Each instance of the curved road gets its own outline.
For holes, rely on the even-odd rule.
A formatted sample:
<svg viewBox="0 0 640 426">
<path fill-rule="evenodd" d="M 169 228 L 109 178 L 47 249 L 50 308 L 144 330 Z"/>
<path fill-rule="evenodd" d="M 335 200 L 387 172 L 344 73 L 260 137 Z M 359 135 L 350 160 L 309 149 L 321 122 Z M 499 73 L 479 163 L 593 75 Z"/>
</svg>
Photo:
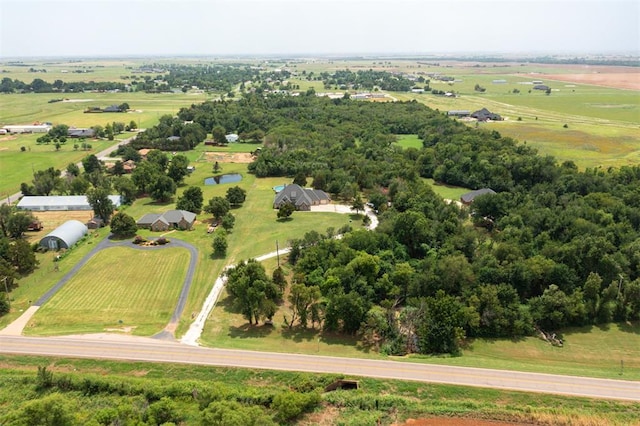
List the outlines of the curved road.
<svg viewBox="0 0 640 426">
<path fill-rule="evenodd" d="M 445 366 L 403 362 L 263 352 L 202 348 L 143 338 L 116 338 L 107 336 L 103 339 L 90 336 L 35 338 L 30 337 L 0 336 L 0 353 L 102 359 L 161 362 L 247 368 L 341 374 L 389 379 L 395 379 L 480 387 L 486 387 L 521 391 L 551 393 L 585 397 L 640 401 L 640 382 L 541 374 L 521 372 Z"/>
</svg>

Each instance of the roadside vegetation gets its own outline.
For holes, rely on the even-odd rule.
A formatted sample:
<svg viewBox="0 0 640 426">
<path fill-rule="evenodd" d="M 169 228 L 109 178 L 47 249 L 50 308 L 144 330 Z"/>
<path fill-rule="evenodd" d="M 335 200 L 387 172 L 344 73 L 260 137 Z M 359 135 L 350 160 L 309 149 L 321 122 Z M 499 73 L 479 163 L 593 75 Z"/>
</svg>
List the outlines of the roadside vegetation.
<svg viewBox="0 0 640 426">
<path fill-rule="evenodd" d="M 48 421 L 72 425 L 135 423 L 149 425 L 172 423 L 217 425 L 322 424 L 350 425 L 401 422 L 409 418 L 440 417 L 461 417 L 469 419 L 547 425 L 632 425 L 640 415 L 638 404 L 474 388 L 374 379 L 357 379 L 359 389 L 325 392 L 325 388 L 343 376 L 143 363 L 50 359 L 31 357 L 0 357 L 3 367 L 0 375 L 3 385 L 0 389 L 0 423 L 11 425 L 42 424 Z"/>
</svg>

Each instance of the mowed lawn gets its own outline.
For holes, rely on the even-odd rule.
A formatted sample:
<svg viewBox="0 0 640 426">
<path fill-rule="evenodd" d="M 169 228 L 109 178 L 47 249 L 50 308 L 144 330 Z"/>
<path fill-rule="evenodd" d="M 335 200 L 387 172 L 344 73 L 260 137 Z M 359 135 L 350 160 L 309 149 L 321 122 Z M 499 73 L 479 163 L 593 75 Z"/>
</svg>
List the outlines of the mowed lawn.
<svg viewBox="0 0 640 426">
<path fill-rule="evenodd" d="M 29 335 L 54 335 L 102 332 L 110 329 L 126 331 L 138 335 L 150 335 L 162 330 L 168 323 L 175 306 L 186 275 L 186 266 L 189 262 L 189 253 L 186 249 L 169 247 L 158 250 L 140 250 L 124 247 L 114 247 L 105 249 L 98 253 L 50 300 L 42 306 L 32 319 L 24 332 Z"/>
</svg>

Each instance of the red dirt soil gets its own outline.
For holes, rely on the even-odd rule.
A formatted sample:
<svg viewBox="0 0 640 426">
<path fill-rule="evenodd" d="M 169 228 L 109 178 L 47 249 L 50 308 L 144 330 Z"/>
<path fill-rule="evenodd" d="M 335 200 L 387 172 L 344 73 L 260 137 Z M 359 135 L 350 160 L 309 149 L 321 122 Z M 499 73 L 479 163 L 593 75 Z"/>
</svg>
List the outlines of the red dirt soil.
<svg viewBox="0 0 640 426">
<path fill-rule="evenodd" d="M 588 84 L 614 88 L 637 90 L 640 90 L 640 72 L 622 72 L 616 73 L 602 72 L 604 73 L 594 72 L 596 73 L 582 74 L 549 74 L 551 75 L 541 74 L 540 76 L 545 79 L 562 81 L 570 83 Z"/>
<path fill-rule="evenodd" d="M 524 426 L 527 424 L 519 423 L 515 423 L 492 421 L 464 418 L 450 418 L 436 417 L 438 418 L 414 419 L 408 419 L 405 423 L 392 425 L 395 426 Z"/>
</svg>

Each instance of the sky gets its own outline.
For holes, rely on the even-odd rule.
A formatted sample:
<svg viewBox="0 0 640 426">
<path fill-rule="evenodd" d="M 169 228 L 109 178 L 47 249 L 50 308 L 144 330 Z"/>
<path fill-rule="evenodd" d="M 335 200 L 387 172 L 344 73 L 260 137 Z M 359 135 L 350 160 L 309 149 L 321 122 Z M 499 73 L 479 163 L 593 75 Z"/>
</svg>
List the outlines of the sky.
<svg viewBox="0 0 640 426">
<path fill-rule="evenodd" d="M 0 0 L 0 58 L 39 57 L 172 56 L 217 56 L 316 55 L 335 56 L 387 54 L 391 55 L 486 54 L 621 54 L 640 55 L 640 1 L 596 0 L 493 0 L 228 0 L 72 0 Z"/>
</svg>

